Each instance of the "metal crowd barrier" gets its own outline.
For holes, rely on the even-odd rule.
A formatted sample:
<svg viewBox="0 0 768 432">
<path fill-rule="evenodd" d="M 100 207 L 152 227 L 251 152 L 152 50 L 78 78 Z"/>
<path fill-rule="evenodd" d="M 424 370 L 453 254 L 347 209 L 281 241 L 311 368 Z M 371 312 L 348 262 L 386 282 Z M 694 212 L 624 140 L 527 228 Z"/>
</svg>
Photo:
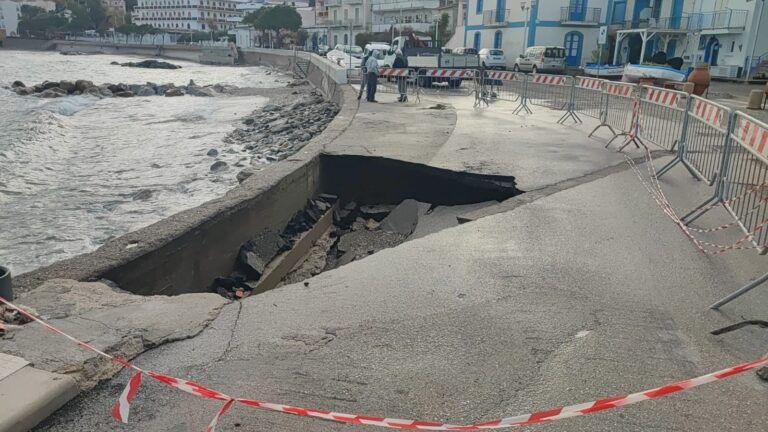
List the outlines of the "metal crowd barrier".
<svg viewBox="0 0 768 432">
<path fill-rule="evenodd" d="M 416 73 L 409 69 L 405 68 L 380 68 L 378 77 L 376 93 L 396 94 L 401 95 L 406 97 L 410 96 L 414 98 L 416 102 L 420 102 L 420 90 L 418 86 Z"/>
<path fill-rule="evenodd" d="M 634 84 L 618 83 L 605 81 L 603 89 L 603 109 L 601 115 L 600 124 L 591 131 L 588 137 L 592 137 L 600 128 L 605 127 L 609 129 L 613 135 L 605 146 L 607 147 L 617 138 L 623 136 L 629 136 L 632 128 L 635 124 L 635 119 L 638 107 L 637 100 L 638 90 L 638 86 Z M 632 141 L 635 139 L 631 138 L 628 140 Z M 635 145 L 639 147 L 636 141 Z"/>
<path fill-rule="evenodd" d="M 527 75 L 527 82 L 525 98 L 527 102 L 533 105 L 540 106 L 556 110 L 564 110 L 568 108 L 572 95 L 572 87 L 574 80 L 571 76 L 539 74 Z"/>
<path fill-rule="evenodd" d="M 456 95 L 468 95 L 474 93 L 476 89 L 473 83 L 478 72 L 473 69 L 423 69 L 418 71 L 417 76 L 417 83 L 421 88 L 421 93 L 440 93 L 444 92 Z M 442 81 L 447 78 L 454 78 L 453 83 L 458 83 L 458 85 L 453 86 L 450 82 Z"/>
<path fill-rule="evenodd" d="M 686 112 L 687 119 L 684 134 L 684 139 L 680 142 L 676 156 L 672 161 L 658 171 L 657 175 L 658 179 L 680 162 L 694 177 L 706 182 L 710 187 L 714 184 L 722 169 L 723 158 L 726 142 L 728 138 L 728 129 L 731 118 L 732 110 L 724 106 L 692 94 Z"/>
<path fill-rule="evenodd" d="M 687 124 L 688 116 L 686 116 L 688 100 L 688 94 L 684 92 L 649 86 L 640 86 L 639 111 L 636 117 L 637 125 L 637 137 L 641 143 L 649 141 L 666 150 L 673 151 L 683 137 Z"/>
<path fill-rule="evenodd" d="M 766 203 L 768 199 L 768 125 L 740 112 L 734 112 L 731 116 L 723 153 L 722 175 L 719 180 L 713 197 L 683 218 L 686 223 L 691 222 L 715 206 L 710 203 L 722 204 L 734 219 L 745 235 L 743 241 L 749 241 L 761 255 L 768 253 L 768 207 Z M 713 304 L 710 308 L 717 309 L 767 281 L 768 272 Z"/>
<path fill-rule="evenodd" d="M 577 77 L 575 83 L 573 102 L 573 110 L 580 114 L 600 120 L 604 111 L 604 91 L 605 81 L 601 79 L 582 77 Z"/>
</svg>

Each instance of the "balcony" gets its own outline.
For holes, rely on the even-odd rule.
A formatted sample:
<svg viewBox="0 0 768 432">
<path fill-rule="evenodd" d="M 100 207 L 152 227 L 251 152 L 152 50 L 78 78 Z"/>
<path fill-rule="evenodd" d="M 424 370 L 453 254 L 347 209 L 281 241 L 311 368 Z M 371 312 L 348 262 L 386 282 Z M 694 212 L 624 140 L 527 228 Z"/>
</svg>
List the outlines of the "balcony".
<svg viewBox="0 0 768 432">
<path fill-rule="evenodd" d="M 489 27 L 505 27 L 509 23 L 510 15 L 510 10 L 489 10 L 483 11 L 483 25 Z"/>
<path fill-rule="evenodd" d="M 701 13 L 688 14 L 678 17 L 650 18 L 646 20 L 627 21 L 620 25 L 621 29 L 645 29 L 663 30 L 698 31 L 709 31 L 729 33 L 743 31 L 746 26 L 748 15 L 748 10 L 735 10 L 727 9 L 722 11 Z"/>
<path fill-rule="evenodd" d="M 328 27 L 347 28 L 351 27 L 356 28 L 362 26 L 361 20 L 347 19 L 349 20 L 328 20 L 324 22 L 324 25 Z"/>
<path fill-rule="evenodd" d="M 390 32 L 394 25 L 394 32 L 395 36 L 399 35 L 399 30 L 406 28 L 410 28 L 415 31 L 422 32 L 426 32 L 435 31 L 431 23 L 392 23 L 394 24 L 386 23 L 381 23 L 377 24 L 373 24 L 372 29 L 373 32 Z"/>
<path fill-rule="evenodd" d="M 342 2 L 341 0 L 326 0 L 325 2 L 325 6 L 328 7 L 336 7 L 341 6 Z"/>
<path fill-rule="evenodd" d="M 601 21 L 601 15 L 602 11 L 601 8 L 567 7 L 561 7 L 561 15 L 560 20 L 561 24 L 575 26 L 597 26 Z"/>
<path fill-rule="evenodd" d="M 421 0 L 399 1 L 384 0 L 383 2 L 372 5 L 373 12 L 396 11 L 421 10 L 433 10 L 438 8 L 440 4 L 440 0 Z"/>
</svg>

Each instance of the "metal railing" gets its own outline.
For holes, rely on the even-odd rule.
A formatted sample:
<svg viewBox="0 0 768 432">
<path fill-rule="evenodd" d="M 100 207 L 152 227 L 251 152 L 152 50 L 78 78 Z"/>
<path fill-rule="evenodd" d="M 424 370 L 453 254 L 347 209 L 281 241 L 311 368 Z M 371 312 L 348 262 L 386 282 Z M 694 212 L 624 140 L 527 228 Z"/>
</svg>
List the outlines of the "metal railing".
<svg viewBox="0 0 768 432">
<path fill-rule="evenodd" d="M 602 8 L 568 7 L 561 7 L 561 12 L 560 23 L 578 23 L 584 25 L 596 25 L 601 22 Z"/>
<path fill-rule="evenodd" d="M 691 31 L 710 30 L 730 30 L 745 29 L 749 15 L 749 11 L 743 10 L 726 9 L 722 11 L 686 14 L 678 16 L 655 18 L 650 18 L 643 20 L 631 20 L 617 24 L 624 29 L 630 29 L 643 28 L 665 30 L 687 30 Z"/>
<path fill-rule="evenodd" d="M 500 9 L 496 10 L 489 10 L 483 11 L 483 25 L 490 26 L 505 26 L 509 23 L 510 15 L 510 10 L 506 9 Z"/>
</svg>

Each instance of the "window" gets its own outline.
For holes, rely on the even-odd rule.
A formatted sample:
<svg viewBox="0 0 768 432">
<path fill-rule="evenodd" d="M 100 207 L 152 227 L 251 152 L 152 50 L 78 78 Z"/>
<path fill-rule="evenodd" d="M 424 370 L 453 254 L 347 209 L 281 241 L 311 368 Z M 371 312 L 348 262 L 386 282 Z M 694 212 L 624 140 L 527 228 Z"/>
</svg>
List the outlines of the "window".
<svg viewBox="0 0 768 432">
<path fill-rule="evenodd" d="M 481 33 L 479 32 L 475 32 L 474 35 L 474 42 L 473 47 L 477 50 L 481 49 L 480 48 L 481 38 Z"/>
<path fill-rule="evenodd" d="M 343 36 L 343 40 L 345 45 L 348 44 L 348 35 L 345 33 Z"/>
<path fill-rule="evenodd" d="M 730 52 L 734 52 L 735 48 L 735 41 L 732 41 L 731 45 Z"/>
<path fill-rule="evenodd" d="M 502 32 L 501 30 L 497 30 L 494 35 L 494 43 L 493 47 L 497 49 L 501 49 L 502 47 Z"/>
<path fill-rule="evenodd" d="M 357 6 L 355 9 L 355 20 L 356 22 L 359 21 L 359 9 Z"/>
<path fill-rule="evenodd" d="M 344 20 L 347 21 L 348 21 L 348 11 L 349 13 L 348 9 L 345 9 L 344 12 Z"/>
<path fill-rule="evenodd" d="M 476 13 L 478 14 L 482 14 L 483 10 L 483 0 L 477 0 L 476 7 Z"/>
</svg>

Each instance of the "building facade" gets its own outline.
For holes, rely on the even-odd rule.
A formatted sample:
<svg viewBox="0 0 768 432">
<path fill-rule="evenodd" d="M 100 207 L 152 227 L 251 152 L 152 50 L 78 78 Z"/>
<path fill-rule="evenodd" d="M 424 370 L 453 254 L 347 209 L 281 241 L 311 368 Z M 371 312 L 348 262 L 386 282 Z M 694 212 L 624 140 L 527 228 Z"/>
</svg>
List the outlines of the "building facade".
<svg viewBox="0 0 768 432">
<path fill-rule="evenodd" d="M 234 29 L 243 16 L 244 12 L 236 7 L 242 2 L 231 0 L 139 0 L 134 10 L 133 17 L 135 24 L 140 25 L 147 24 L 159 29 L 169 32 L 204 31 L 213 31 Z"/>
<path fill-rule="evenodd" d="M 326 27 L 327 33 L 328 45 L 332 47 L 338 44 L 355 44 L 356 36 L 361 33 L 366 33 L 371 31 L 371 0 L 325 0 L 324 5 L 327 12 L 327 18 L 323 21 L 318 21 L 315 25 Z"/>
<path fill-rule="evenodd" d="M 18 30 L 18 26 L 21 15 L 21 9 L 22 5 L 26 5 L 39 7 L 47 11 L 51 11 L 55 10 L 56 5 L 54 1 L 44 0 L 0 0 L 0 29 L 5 30 L 6 36 L 14 37 L 19 35 Z"/>
<path fill-rule="evenodd" d="M 599 48 L 597 42 L 600 26 L 607 26 L 609 31 L 606 47 L 609 59 L 616 58 L 617 63 L 646 61 L 657 52 L 664 51 L 668 57 L 682 57 L 687 66 L 708 62 L 713 68 L 713 75 L 733 77 L 741 75 L 762 61 L 768 61 L 768 8 L 763 0 L 531 0 L 507 4 L 507 0 L 468 0 L 465 10 L 458 13 L 467 17 L 458 23 L 457 31 L 449 46 L 470 46 L 478 48 L 502 48 L 507 54 L 508 67 L 526 47 L 537 45 L 564 46 L 569 66 L 581 66 L 598 60 Z M 642 37 L 647 37 L 646 50 L 642 52 Z"/>
<path fill-rule="evenodd" d="M 110 27 L 115 28 L 126 23 L 126 9 L 125 0 L 102 0 L 102 4 L 104 7 L 107 18 L 108 24 Z"/>
</svg>

